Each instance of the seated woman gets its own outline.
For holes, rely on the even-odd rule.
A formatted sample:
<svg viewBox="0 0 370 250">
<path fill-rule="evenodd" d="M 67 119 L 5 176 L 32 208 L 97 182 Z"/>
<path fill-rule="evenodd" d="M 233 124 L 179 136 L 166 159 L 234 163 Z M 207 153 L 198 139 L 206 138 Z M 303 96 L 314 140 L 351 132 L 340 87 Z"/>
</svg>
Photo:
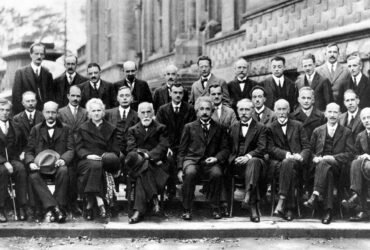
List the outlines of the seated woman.
<svg viewBox="0 0 370 250">
<path fill-rule="evenodd" d="M 102 101 L 96 98 L 92 98 L 87 102 L 86 107 L 88 114 L 89 120 L 82 124 L 78 131 L 76 143 L 76 152 L 80 160 L 79 161 L 77 167 L 77 171 L 80 187 L 80 191 L 84 194 L 87 201 L 85 216 L 87 220 L 93 220 L 93 215 L 92 210 L 95 200 L 99 210 L 99 214 L 103 219 L 107 216 L 104 202 L 104 198 L 107 191 L 107 185 L 105 179 L 105 171 L 114 172 L 119 169 L 119 148 L 116 128 L 111 124 L 103 119 L 105 112 L 105 107 Z M 109 159 L 105 161 L 106 155 L 109 155 Z M 109 161 L 109 165 L 105 163 Z"/>
</svg>

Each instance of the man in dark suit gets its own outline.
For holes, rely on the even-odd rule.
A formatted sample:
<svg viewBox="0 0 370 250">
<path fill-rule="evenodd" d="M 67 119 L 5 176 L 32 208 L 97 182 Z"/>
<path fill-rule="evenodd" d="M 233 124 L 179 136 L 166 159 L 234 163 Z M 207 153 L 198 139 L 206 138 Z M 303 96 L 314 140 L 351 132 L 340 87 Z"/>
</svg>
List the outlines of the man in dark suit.
<svg viewBox="0 0 370 250">
<path fill-rule="evenodd" d="M 0 99 L 0 222 L 2 223 L 8 221 L 4 209 L 5 203 L 7 196 L 8 190 L 9 178 L 13 178 L 15 181 L 15 187 L 16 201 L 19 207 L 19 219 L 24 222 L 27 218 L 26 212 L 27 194 L 27 174 L 24 166 L 19 157 L 19 147 L 17 144 L 19 137 L 18 131 L 10 118 L 10 116 L 12 105 L 10 101 L 5 99 Z"/>
<path fill-rule="evenodd" d="M 273 109 L 274 103 L 279 99 L 284 99 L 288 101 L 290 105 L 291 112 L 293 111 L 296 105 L 297 101 L 298 92 L 295 84 L 291 80 L 284 76 L 285 64 L 285 57 L 277 56 L 271 59 L 271 75 L 259 84 L 264 87 L 266 95 L 266 102 L 265 104 L 268 108 Z"/>
<path fill-rule="evenodd" d="M 169 197 L 171 198 L 176 195 L 176 189 L 177 167 L 176 161 L 182 132 L 185 124 L 192 122 L 196 119 L 196 115 L 193 106 L 183 101 L 184 91 L 184 87 L 180 84 L 171 84 L 171 90 L 170 94 L 171 98 L 171 102 L 160 107 L 158 111 L 156 116 L 156 120 L 160 123 L 165 124 L 168 132 L 169 145 L 169 149 L 167 155 L 168 161 L 170 165 L 169 171 L 170 177 L 168 183 L 168 189 Z"/>
<path fill-rule="evenodd" d="M 328 121 L 327 123 L 315 129 L 311 138 L 311 150 L 313 154 L 313 164 L 315 164 L 315 172 L 313 192 L 309 200 L 304 203 L 305 207 L 314 208 L 321 195 L 325 212 L 325 213 L 322 219 L 322 224 L 330 224 L 332 219 L 333 199 L 334 181 L 337 180 L 337 185 L 339 194 L 343 193 L 343 178 L 348 178 L 348 176 L 343 176 L 342 172 L 347 166 L 353 158 L 354 148 L 352 137 L 349 129 L 340 125 L 339 122 L 340 106 L 335 103 L 329 103 L 326 108 L 325 115 Z"/>
<path fill-rule="evenodd" d="M 227 159 L 229 151 L 228 148 L 228 139 L 225 131 L 223 127 L 212 120 L 211 117 L 214 110 L 212 100 L 208 97 L 202 96 L 197 99 L 195 104 L 195 108 L 198 118 L 196 121 L 186 124 L 182 134 L 177 160 L 178 168 L 178 179 L 183 182 L 182 191 L 184 213 L 181 217 L 185 220 L 192 220 L 192 203 L 194 196 L 196 181 L 199 178 L 208 180 L 203 189 L 211 203 L 212 211 L 212 215 L 214 219 L 218 219 L 222 218 L 220 207 L 221 192 L 223 187 L 223 166 Z"/>
<path fill-rule="evenodd" d="M 44 208 L 52 212 L 51 221 L 64 222 L 66 218 L 65 209 L 67 205 L 67 196 L 69 180 L 68 175 L 68 168 L 74 156 L 74 141 L 72 132 L 69 127 L 57 119 L 58 104 L 54 102 L 48 102 L 44 104 L 43 114 L 45 118 L 45 121 L 36 125 L 31 131 L 25 155 L 25 163 L 30 169 L 29 179 L 34 193 L 41 202 Z M 47 149 L 51 149 L 58 153 L 61 157 L 55 163 L 56 172 L 55 173 L 55 190 L 54 194 L 51 193 L 41 175 L 39 166 L 34 162 L 37 155 Z"/>
<path fill-rule="evenodd" d="M 325 54 L 326 62 L 317 68 L 317 72 L 325 78 L 329 79 L 331 84 L 334 101 L 341 106 L 343 102 L 343 96 L 344 91 L 340 90 L 343 89 L 345 84 L 349 81 L 350 75 L 349 70 L 338 62 L 339 49 L 338 44 L 332 43 L 327 45 Z"/>
<path fill-rule="evenodd" d="M 197 99 L 201 96 L 209 96 L 209 86 L 216 84 L 221 86 L 223 90 L 222 91 L 223 95 L 222 99 L 222 103 L 230 107 L 230 101 L 228 87 L 226 83 L 223 79 L 217 77 L 211 72 L 212 66 L 212 60 L 207 56 L 200 56 L 197 63 L 201 75 L 200 79 L 196 81 L 192 84 L 190 97 L 189 101 L 193 106 Z"/>
<path fill-rule="evenodd" d="M 21 103 L 22 99 L 22 94 L 27 91 L 31 91 L 36 93 L 37 99 L 37 104 L 36 108 L 41 111 L 42 105 L 46 102 L 55 99 L 54 92 L 53 78 L 51 73 L 45 68 L 40 65 L 45 57 L 46 51 L 44 45 L 40 43 L 33 43 L 30 48 L 30 56 L 32 60 L 31 64 L 20 69 L 16 70 L 15 77 L 12 91 L 13 111 L 13 115 L 17 114 L 23 110 Z"/>
<path fill-rule="evenodd" d="M 171 64 L 166 67 L 166 68 L 164 76 L 166 80 L 166 84 L 165 82 L 161 87 L 156 89 L 154 93 L 153 99 L 153 103 L 155 111 L 156 112 L 157 112 L 159 108 L 163 105 L 168 103 L 171 102 L 171 96 L 170 92 L 171 86 L 177 82 L 178 74 L 177 75 L 178 69 L 175 65 Z M 182 99 L 184 102 L 188 102 L 188 92 L 185 88 L 183 91 L 183 97 Z"/>
<path fill-rule="evenodd" d="M 153 104 L 144 102 L 139 104 L 138 111 L 138 115 L 140 119 L 139 123 L 129 129 L 127 137 L 127 151 L 129 152 L 126 158 L 126 165 L 130 171 L 134 171 L 136 176 L 135 185 L 135 190 L 134 213 L 129 220 L 130 224 L 139 222 L 142 217 L 145 213 L 147 208 L 147 202 L 152 200 L 154 213 L 159 213 L 160 209 L 158 199 L 159 192 L 163 189 L 167 180 L 168 176 L 166 169 L 165 170 L 166 156 L 169 145 L 168 141 L 167 130 L 165 126 L 153 120 L 154 114 Z M 148 161 L 142 164 L 140 172 L 134 169 L 135 166 L 130 163 L 130 159 L 141 157 Z"/>
<path fill-rule="evenodd" d="M 270 125 L 275 119 L 276 121 L 276 116 L 274 112 L 272 110 L 265 106 L 266 98 L 265 91 L 263 87 L 257 85 L 257 86 L 253 87 L 251 91 L 251 99 L 254 105 L 254 109 L 252 113 L 252 118 L 266 126 Z"/>
<path fill-rule="evenodd" d="M 15 125 L 20 130 L 19 146 L 22 153 L 19 159 L 24 160 L 24 151 L 27 145 L 30 132 L 33 126 L 43 121 L 44 117 L 41 111 L 36 110 L 36 106 L 37 102 L 35 93 L 31 91 L 25 91 L 22 96 L 22 103 L 24 107 L 24 111 L 21 112 L 14 116 L 13 120 Z"/>
<path fill-rule="evenodd" d="M 56 98 L 55 98 L 60 107 L 62 107 L 66 106 L 69 102 L 67 98 L 67 94 L 69 93 L 69 88 L 74 85 L 78 85 L 84 82 L 88 81 L 88 79 L 77 73 L 76 70 L 77 65 L 78 61 L 77 57 L 73 55 L 66 55 L 64 59 L 64 65 L 66 69 L 66 71 L 60 76 L 54 80 L 54 82 Z"/>
<path fill-rule="evenodd" d="M 360 57 L 357 55 L 351 55 L 347 60 L 348 68 L 350 72 L 350 77 L 340 90 L 339 94 L 343 101 L 344 93 L 347 89 L 353 89 L 358 96 L 360 101 L 359 106 L 360 110 L 365 107 L 370 107 L 370 85 L 369 80 L 362 72 L 363 64 Z M 343 107 L 343 102 L 341 104 Z M 342 106 L 342 110 L 344 110 L 343 108 Z"/>
<path fill-rule="evenodd" d="M 355 141 L 357 135 L 365 129 L 361 121 L 360 116 L 361 111 L 359 107 L 360 101 L 357 94 L 352 89 L 348 89 L 344 94 L 344 104 L 347 110 L 347 112 L 341 114 L 339 118 L 339 124 L 350 129 L 352 134 L 353 141 Z"/>
<path fill-rule="evenodd" d="M 364 108 L 361 112 L 361 120 L 365 129 L 365 130 L 358 134 L 355 143 L 355 158 L 352 162 L 350 172 L 350 178 L 351 182 L 350 189 L 352 192 L 352 196 L 347 200 L 342 200 L 342 205 L 348 209 L 354 209 L 357 215 L 351 216 L 349 220 L 357 222 L 362 221 L 368 221 L 369 215 L 367 211 L 368 182 L 369 174 L 368 176 L 370 165 L 369 167 L 370 153 L 370 108 Z"/>
<path fill-rule="evenodd" d="M 293 220 L 293 210 L 295 207 L 295 189 L 298 188 L 303 169 L 308 162 L 310 154 L 310 147 L 308 138 L 304 129 L 301 123 L 288 118 L 289 112 L 289 104 L 285 99 L 280 99 L 274 103 L 276 104 L 274 110 L 276 114 L 277 118 L 269 127 L 273 142 L 269 146 L 270 155 L 272 159 L 270 165 L 271 171 L 273 171 L 272 178 L 275 178 L 275 174 L 279 174 L 279 200 L 273 215 L 280 216 L 286 220 L 289 221 Z"/>
<path fill-rule="evenodd" d="M 59 109 L 58 113 L 58 117 L 60 121 L 66 124 L 70 127 L 75 139 L 77 138 L 77 131 L 84 122 L 88 120 L 87 112 L 84 108 L 80 107 L 81 97 L 81 91 L 79 87 L 73 84 L 68 91 L 67 98 L 69 102 L 66 106 Z M 69 179 L 69 183 L 68 196 L 69 200 L 68 204 L 72 213 L 77 216 L 83 214 L 77 203 L 77 198 L 78 194 L 77 182 L 76 162 L 74 160 L 69 166 L 68 171 Z"/>
<path fill-rule="evenodd" d="M 96 63 L 91 63 L 87 65 L 87 73 L 90 79 L 90 80 L 83 83 L 79 85 L 82 94 L 81 99 L 81 106 L 85 108 L 86 102 L 92 98 L 98 98 L 102 100 L 105 105 L 107 109 L 114 107 L 116 101 L 114 97 L 116 96 L 115 92 L 114 87 L 111 83 L 101 80 L 100 76 L 101 72 L 100 66 Z"/>
<path fill-rule="evenodd" d="M 123 70 L 125 74 L 126 78 L 123 80 L 114 83 L 115 91 L 117 92 L 120 87 L 123 86 L 127 86 L 131 89 L 132 97 L 133 95 L 133 100 L 131 105 L 131 109 L 132 107 L 136 112 L 138 109 L 138 105 L 142 102 L 147 102 L 151 103 L 153 102 L 152 95 L 151 93 L 147 82 L 136 78 L 137 68 L 136 64 L 132 61 L 126 61 L 123 65 Z"/>
<path fill-rule="evenodd" d="M 331 85 L 329 79 L 325 78 L 315 71 L 315 56 L 309 53 L 305 55 L 302 59 L 302 66 L 304 73 L 299 76 L 296 82 L 296 87 L 297 85 L 298 90 L 303 87 L 307 86 L 311 87 L 314 91 L 315 102 L 314 105 L 318 110 L 323 111 L 325 110 L 327 104 L 333 101 L 333 97 Z"/>
<path fill-rule="evenodd" d="M 228 130 L 233 124 L 237 122 L 237 118 L 235 113 L 233 109 L 222 104 L 222 87 L 219 85 L 213 84 L 215 85 L 210 86 L 209 88 L 211 100 L 213 101 L 214 107 L 214 111 L 211 118 L 222 126 Z"/>
<path fill-rule="evenodd" d="M 237 112 L 237 110 L 236 105 L 238 101 L 244 98 L 251 98 L 250 93 L 250 92 L 255 85 L 258 83 L 248 78 L 248 70 L 249 70 L 247 61 L 244 59 L 238 59 L 235 63 L 234 67 L 235 75 L 235 79 L 227 83 L 229 93 L 230 97 L 230 103 L 235 112 Z"/>
<path fill-rule="evenodd" d="M 232 166 L 232 173 L 244 177 L 246 193 L 243 202 L 243 206 L 250 206 L 250 220 L 253 222 L 259 222 L 260 220 L 257 203 L 259 202 L 260 198 L 259 182 L 263 179 L 263 175 L 265 166 L 263 159 L 267 142 L 265 127 L 261 124 L 252 119 L 252 113 L 254 109 L 252 101 L 248 99 L 242 99 L 237 104 L 238 113 L 241 120 L 232 125 L 229 132 L 229 136 L 231 140 L 231 153 L 228 160 L 230 168 Z"/>
</svg>

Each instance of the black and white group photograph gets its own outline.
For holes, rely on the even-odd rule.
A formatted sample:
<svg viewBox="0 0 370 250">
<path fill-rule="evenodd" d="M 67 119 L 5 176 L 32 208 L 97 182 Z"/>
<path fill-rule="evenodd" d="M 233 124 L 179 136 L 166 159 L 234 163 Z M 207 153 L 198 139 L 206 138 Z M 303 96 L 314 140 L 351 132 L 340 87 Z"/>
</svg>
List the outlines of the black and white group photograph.
<svg viewBox="0 0 370 250">
<path fill-rule="evenodd" d="M 296 249 L 318 250 L 323 249 L 370 250 L 370 78 L 370 0 L 15 0 L 0 0 L 0 250 L 34 249 L 71 250 L 93 249 L 136 250 L 251 249 L 255 250 Z"/>
</svg>

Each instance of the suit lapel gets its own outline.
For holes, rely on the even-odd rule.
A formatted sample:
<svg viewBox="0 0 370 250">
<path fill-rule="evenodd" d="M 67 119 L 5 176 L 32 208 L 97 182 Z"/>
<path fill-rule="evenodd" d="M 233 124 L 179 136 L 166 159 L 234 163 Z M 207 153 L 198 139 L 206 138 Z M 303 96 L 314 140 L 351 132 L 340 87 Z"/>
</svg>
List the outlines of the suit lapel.
<svg viewBox="0 0 370 250">
<path fill-rule="evenodd" d="M 37 93 L 37 91 L 38 93 L 35 79 L 35 75 L 31 66 L 27 67 L 26 70 L 27 78 L 29 79 L 34 92 Z M 40 74 L 41 76 L 41 71 Z"/>
<path fill-rule="evenodd" d="M 245 139 L 245 149 L 246 151 L 249 147 L 249 145 L 254 136 L 253 136 L 255 132 L 256 128 L 256 123 L 253 119 L 250 124 L 250 128 L 249 126 Z M 242 153 L 246 153 L 248 152 L 244 152 Z"/>
<path fill-rule="evenodd" d="M 343 133 L 344 127 L 343 127 L 338 124 L 338 126 L 335 132 L 333 142 L 334 148 L 336 144 L 338 142 L 341 137 L 342 139 Z"/>
<path fill-rule="evenodd" d="M 27 131 L 30 131 L 31 128 L 29 123 L 27 115 L 25 111 L 24 110 L 21 116 L 21 120 L 24 125 L 27 129 Z M 34 122 L 36 122 L 36 117 L 34 118 Z M 36 116 L 36 112 L 35 111 L 35 116 Z"/>
<path fill-rule="evenodd" d="M 365 153 L 369 152 L 369 147 L 367 138 L 367 134 L 366 130 L 362 132 L 360 138 L 361 145 L 363 150 Z"/>
<path fill-rule="evenodd" d="M 320 81 L 320 77 L 319 77 L 318 73 L 315 73 L 314 77 L 311 84 L 311 88 L 315 90 L 318 85 Z"/>
<path fill-rule="evenodd" d="M 287 139 L 289 142 L 292 138 L 292 137 L 294 130 L 291 124 L 290 120 L 288 120 L 287 124 L 286 133 Z"/>
<path fill-rule="evenodd" d="M 209 144 L 212 139 L 212 138 L 216 132 L 217 128 L 217 126 L 211 119 L 210 125 L 209 132 L 208 132 L 207 145 Z"/>
<path fill-rule="evenodd" d="M 339 64 L 339 61 L 337 64 L 337 67 L 334 73 L 334 74 L 332 82 L 333 82 L 342 74 L 343 70 L 342 66 Z"/>
</svg>

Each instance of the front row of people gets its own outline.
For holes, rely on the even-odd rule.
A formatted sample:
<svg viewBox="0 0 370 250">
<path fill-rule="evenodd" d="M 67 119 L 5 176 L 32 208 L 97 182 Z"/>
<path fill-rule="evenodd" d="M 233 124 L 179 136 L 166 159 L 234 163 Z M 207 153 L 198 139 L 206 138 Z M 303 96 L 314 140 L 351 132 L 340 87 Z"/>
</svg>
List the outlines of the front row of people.
<svg viewBox="0 0 370 250">
<path fill-rule="evenodd" d="M 45 102 L 43 112 L 44 120 L 31 129 L 26 149 L 20 147 L 18 133 L 22 133 L 10 118 L 11 101 L 0 100 L 0 179 L 0 222 L 6 221 L 4 206 L 10 176 L 15 182 L 16 201 L 20 220 L 26 220 L 27 192 L 31 206 L 51 211 L 51 221 L 64 222 L 66 218 L 66 210 L 69 203 L 67 194 L 70 189 L 69 173 L 72 168 L 76 172 L 78 192 L 86 199 L 85 216 L 88 220 L 93 219 L 93 205 L 97 205 L 101 217 L 107 217 L 106 206 L 113 202 L 112 178 L 122 171 L 135 181 L 135 193 L 134 212 L 128 223 L 138 223 L 147 211 L 148 201 L 152 202 L 154 213 L 160 212 L 158 196 L 175 170 L 182 185 L 183 220 L 191 220 L 195 187 L 201 179 L 204 184 L 203 190 L 210 202 L 213 218 L 218 219 L 227 214 L 225 187 L 227 183 L 225 175 L 239 175 L 245 179 L 245 196 L 241 205 L 250 208 L 250 221 L 260 222 L 258 203 L 263 195 L 261 184 L 272 183 L 272 178 L 278 179 L 279 199 L 273 214 L 292 221 L 296 204 L 295 197 L 302 185 L 313 193 L 303 205 L 316 209 L 318 204 L 322 204 L 325 212 L 321 222 L 327 224 L 331 222 L 335 187 L 343 206 L 357 212 L 350 220 L 359 221 L 369 218 L 366 211 L 367 180 L 370 175 L 370 149 L 368 145 L 370 126 L 370 107 L 361 110 L 361 119 L 366 130 L 358 135 L 354 144 L 350 129 L 339 124 L 340 108 L 335 102 L 327 105 L 325 113 L 327 123 L 314 129 L 310 141 L 304 124 L 289 118 L 289 103 L 283 99 L 276 101 L 274 109 L 276 117 L 267 127 L 253 119 L 254 103 L 247 98 L 238 102 L 237 108 L 239 119 L 228 130 L 211 119 L 214 109 L 211 97 L 199 97 L 194 105 L 198 119 L 183 125 L 181 140 L 174 138 L 163 124 L 154 119 L 154 109 L 151 103 L 140 103 L 138 111 L 139 122 L 129 128 L 125 126 L 131 97 L 125 95 L 130 89 L 121 88 L 118 93 L 120 106 L 116 111 L 120 117 L 114 125 L 105 120 L 105 108 L 101 100 L 93 98 L 86 104 L 88 119 L 76 128 L 61 122 L 58 118 L 58 105 L 53 102 Z M 176 97 L 176 91 L 181 96 L 183 88 L 174 84 L 174 100 L 178 101 L 167 111 L 176 113 L 183 109 L 181 98 Z M 72 115 L 77 121 L 77 113 L 73 113 L 74 91 L 80 96 L 78 89 L 71 88 L 69 95 Z M 55 193 L 51 194 L 44 177 L 55 179 Z M 344 195 L 347 184 L 353 195 L 348 199 Z M 169 148 L 175 142 L 176 153 Z M 171 161 L 169 156 L 176 157 L 178 161 Z M 40 220 L 41 212 L 37 212 L 36 219 Z M 158 117 L 166 122 L 160 111 Z"/>
</svg>

